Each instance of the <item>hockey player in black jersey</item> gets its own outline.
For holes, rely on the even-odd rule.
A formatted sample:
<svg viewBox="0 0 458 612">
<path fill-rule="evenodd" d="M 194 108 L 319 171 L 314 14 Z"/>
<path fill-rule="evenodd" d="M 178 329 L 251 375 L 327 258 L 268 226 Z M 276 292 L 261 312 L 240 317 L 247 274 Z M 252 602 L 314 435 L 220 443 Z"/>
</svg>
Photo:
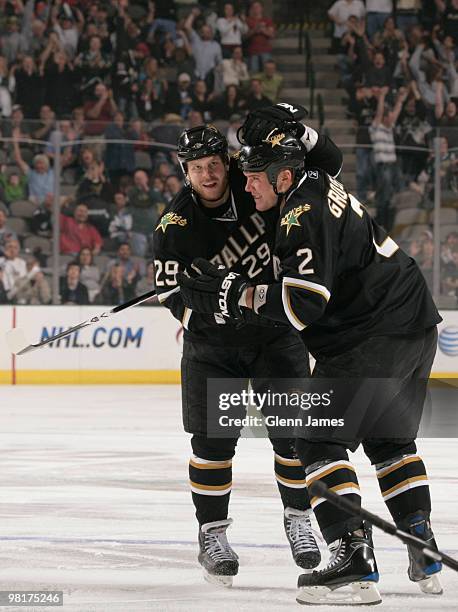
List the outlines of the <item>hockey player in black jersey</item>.
<svg viewBox="0 0 458 612">
<path fill-rule="evenodd" d="M 190 270 L 193 259 L 198 255 L 261 282 L 270 282 L 274 280 L 272 253 L 278 212 L 274 210 L 264 213 L 256 210 L 252 196 L 244 190 L 246 181 L 235 160 L 228 158 L 226 139 L 217 129 L 206 125 L 184 131 L 179 140 L 177 153 L 185 175 L 187 184 L 173 200 L 158 223 L 154 233 L 156 284 L 159 299 L 184 326 L 184 342 L 182 364 L 182 403 L 184 430 L 192 434 L 192 456 L 189 463 L 190 486 L 199 526 L 200 560 L 207 580 L 229 586 L 238 570 L 238 558 L 227 542 L 226 531 L 232 520 L 227 517 L 232 477 L 232 462 L 238 437 L 212 438 L 207 436 L 207 410 L 216 411 L 216 406 L 207 406 L 207 378 L 242 378 L 301 377 L 309 374 L 306 350 L 297 333 L 284 324 L 272 325 L 270 321 L 263 327 L 246 323 L 240 326 L 219 316 L 196 313 L 185 307 L 179 293 L 176 278 L 179 270 Z M 294 450 L 295 440 L 271 437 L 276 478 L 284 509 L 284 524 L 295 562 L 304 569 L 318 566 L 320 555 L 310 525 L 310 509 L 303 468 Z M 342 161 L 341 153 L 330 140 L 307 128 L 304 135 L 313 165 L 323 166 L 331 175 L 339 172 Z M 292 121 L 293 115 L 285 108 L 273 107 L 274 121 L 280 112 L 286 122 Z"/>
<path fill-rule="evenodd" d="M 306 170 L 307 152 L 295 137 L 278 130 L 269 134 L 260 145 L 242 147 L 238 163 L 247 178 L 247 191 L 253 195 L 258 211 L 280 210 L 274 257 L 278 257 L 281 273 L 279 281 L 262 283 L 218 269 L 209 262 L 198 260 L 193 265 L 203 274 L 195 278 L 179 277 L 184 304 L 198 312 L 220 312 L 229 319 L 242 322 L 247 313 L 255 313 L 274 322 L 288 323 L 299 332 L 316 361 L 311 385 L 322 384 L 322 378 L 338 382 L 333 407 L 352 422 L 360 420 L 359 427 L 304 428 L 298 432 L 297 451 L 306 469 L 307 486 L 320 479 L 332 490 L 356 503 L 361 503 L 357 476 L 348 456 L 361 443 L 375 468 L 382 496 L 395 522 L 400 528 L 434 543 L 430 522 L 431 502 L 425 466 L 417 452 L 415 441 L 437 341 L 436 324 L 441 320 L 419 268 L 370 217 L 361 203 L 336 180 L 318 169 Z M 381 599 L 377 589 L 378 573 L 370 533 L 360 520 L 334 507 L 323 498 L 311 498 L 311 505 L 332 554 L 328 567 L 299 576 L 297 602 L 312 604 L 350 604 L 379 603 Z M 438 576 L 442 565 L 410 547 L 408 575 L 425 593 L 438 594 L 442 592 Z"/>
</svg>

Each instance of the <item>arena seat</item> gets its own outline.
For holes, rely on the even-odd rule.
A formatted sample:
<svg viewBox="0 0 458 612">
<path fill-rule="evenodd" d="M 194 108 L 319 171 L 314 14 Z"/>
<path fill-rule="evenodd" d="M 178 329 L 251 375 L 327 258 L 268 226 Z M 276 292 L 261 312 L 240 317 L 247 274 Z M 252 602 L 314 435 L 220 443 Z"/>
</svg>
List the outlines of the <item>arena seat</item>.
<svg viewBox="0 0 458 612">
<path fill-rule="evenodd" d="M 19 200 L 12 203 L 10 209 L 13 216 L 25 218 L 31 218 L 34 214 L 38 207 L 38 205 L 28 200 Z"/>
</svg>

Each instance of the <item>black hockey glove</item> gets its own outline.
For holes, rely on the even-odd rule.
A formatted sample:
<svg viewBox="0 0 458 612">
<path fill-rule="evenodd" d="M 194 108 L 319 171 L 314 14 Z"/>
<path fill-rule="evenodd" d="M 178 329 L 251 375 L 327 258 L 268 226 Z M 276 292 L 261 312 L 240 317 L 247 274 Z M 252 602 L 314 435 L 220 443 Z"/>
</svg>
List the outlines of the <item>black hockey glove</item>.
<svg viewBox="0 0 458 612">
<path fill-rule="evenodd" d="M 220 269 L 216 266 L 202 258 L 198 258 L 193 261 L 192 267 L 199 274 L 194 277 L 189 277 L 182 273 L 177 274 L 177 278 L 180 289 L 180 294 L 185 305 L 197 313 L 209 314 L 218 313 L 237 322 L 243 321 L 243 314 L 239 301 L 244 289 L 249 286 L 249 282 L 241 275 L 224 268 Z"/>
<path fill-rule="evenodd" d="M 238 130 L 237 137 L 241 144 L 253 146 L 258 145 L 267 138 L 272 131 L 276 129 L 281 132 L 287 132 L 299 139 L 304 133 L 306 128 L 299 121 L 306 117 L 308 113 L 306 109 L 299 105 L 293 105 L 285 103 L 279 103 L 275 105 L 262 108 L 249 113 L 244 123 Z"/>
</svg>

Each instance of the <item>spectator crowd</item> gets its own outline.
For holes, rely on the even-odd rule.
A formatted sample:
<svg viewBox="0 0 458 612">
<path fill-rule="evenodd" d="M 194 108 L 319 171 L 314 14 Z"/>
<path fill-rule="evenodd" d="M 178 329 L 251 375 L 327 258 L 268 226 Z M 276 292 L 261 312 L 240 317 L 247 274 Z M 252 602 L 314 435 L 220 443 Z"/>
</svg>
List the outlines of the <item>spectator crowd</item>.
<svg viewBox="0 0 458 612">
<path fill-rule="evenodd" d="M 184 183 L 174 150 L 179 133 L 185 128 L 211 121 L 227 134 L 232 149 L 237 147 L 235 135 L 247 111 L 278 101 L 283 80 L 272 57 L 272 42 L 276 32 L 272 18 L 264 14 L 264 3 L 256 0 L 224 2 L 177 0 L 101 0 L 93 3 L 86 0 L 52 0 L 47 3 L 36 0 L 0 0 L 0 303 L 50 303 L 51 240 L 54 201 L 60 201 L 61 303 L 120 303 L 153 286 L 152 241 L 159 216 Z M 56 152 L 59 148 L 59 177 L 55 173 Z"/>
<path fill-rule="evenodd" d="M 210 1 L 178 0 L 103 0 L 92 3 L 85 0 L 25 0 L 0 0 L 0 303 L 50 303 L 51 240 L 54 201 L 60 203 L 61 303 L 119 303 L 153 287 L 152 241 L 159 216 L 184 183 L 174 150 L 179 135 L 184 128 L 211 121 L 226 134 L 231 151 L 238 148 L 236 134 L 247 112 L 280 100 L 283 82 L 271 52 L 276 27 L 259 0 Z M 356 178 L 358 198 L 375 207 L 377 220 L 389 230 L 396 221 L 394 203 L 401 192 L 415 194 L 415 204 L 428 224 L 433 203 L 435 166 L 431 139 L 441 130 L 441 192 L 454 201 L 458 199 L 458 83 L 456 70 L 458 54 L 458 0 L 339 0 L 326 3 L 341 85 L 347 93 L 349 118 L 356 126 Z M 455 230 L 442 233 L 441 290 L 448 295 L 456 295 L 458 258 Z M 433 242 L 427 224 L 417 235 L 408 237 L 403 244 L 419 262 L 427 278 L 432 278 Z M 57 150 L 61 150 L 58 174 L 55 170 Z"/>
<path fill-rule="evenodd" d="M 440 136 L 441 184 L 443 200 L 458 201 L 458 87 L 457 70 L 458 48 L 458 0 L 338 0 L 329 7 L 328 16 L 333 26 L 332 49 L 337 55 L 340 83 L 348 95 L 348 115 L 356 126 L 356 186 L 359 199 L 374 206 L 377 221 L 390 230 L 396 223 L 396 194 L 410 192 L 418 209 L 426 213 L 434 207 L 434 164 L 433 138 Z M 434 242 L 430 231 L 426 229 L 404 246 L 417 258 L 428 280 L 432 284 Z M 456 295 L 457 268 L 453 254 L 456 246 L 449 244 L 445 260 L 442 250 L 441 280 L 443 293 Z M 454 210 L 449 223 L 455 225 L 458 219 Z M 444 246 L 450 238 L 443 236 Z M 410 220 L 418 223 L 419 215 Z"/>
</svg>

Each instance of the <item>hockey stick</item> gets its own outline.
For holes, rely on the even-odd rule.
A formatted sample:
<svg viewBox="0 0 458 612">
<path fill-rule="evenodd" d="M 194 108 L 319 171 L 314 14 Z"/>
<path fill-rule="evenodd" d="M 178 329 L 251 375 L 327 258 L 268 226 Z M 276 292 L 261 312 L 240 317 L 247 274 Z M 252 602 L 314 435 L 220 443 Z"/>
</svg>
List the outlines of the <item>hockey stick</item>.
<svg viewBox="0 0 458 612">
<path fill-rule="evenodd" d="M 310 491 L 311 495 L 324 498 L 337 507 L 353 515 L 361 517 L 385 532 L 398 538 L 406 544 L 410 544 L 424 553 L 436 561 L 440 562 L 458 572 L 458 561 L 442 552 L 437 550 L 430 544 L 410 534 L 399 529 L 393 524 L 366 510 L 345 499 L 344 496 L 339 496 L 328 488 L 326 484 L 316 481 L 310 487 Z"/>
<path fill-rule="evenodd" d="M 155 289 L 134 298 L 122 304 L 116 306 L 110 310 L 93 317 L 51 337 L 34 344 L 27 344 L 27 340 L 23 330 L 20 328 L 13 328 L 6 333 L 7 342 L 12 353 L 19 355 L 23 355 L 67 336 L 75 332 L 125 310 L 131 307 L 152 299 L 157 303 L 158 300 Z"/>
</svg>

